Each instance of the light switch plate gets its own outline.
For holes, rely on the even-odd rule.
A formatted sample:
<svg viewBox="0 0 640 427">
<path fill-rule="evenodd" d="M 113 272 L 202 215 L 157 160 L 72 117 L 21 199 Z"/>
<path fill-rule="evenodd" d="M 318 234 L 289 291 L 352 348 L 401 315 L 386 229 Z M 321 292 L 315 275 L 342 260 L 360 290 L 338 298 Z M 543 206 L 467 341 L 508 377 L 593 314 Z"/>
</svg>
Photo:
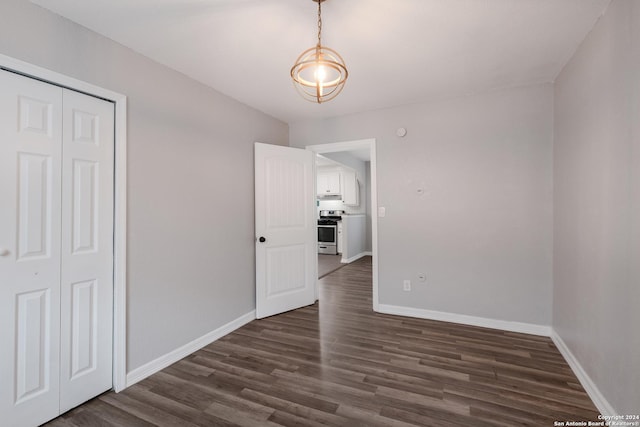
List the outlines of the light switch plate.
<svg viewBox="0 0 640 427">
<path fill-rule="evenodd" d="M 382 218 L 386 216 L 386 208 L 384 207 L 379 207 L 378 210 L 378 217 Z"/>
</svg>

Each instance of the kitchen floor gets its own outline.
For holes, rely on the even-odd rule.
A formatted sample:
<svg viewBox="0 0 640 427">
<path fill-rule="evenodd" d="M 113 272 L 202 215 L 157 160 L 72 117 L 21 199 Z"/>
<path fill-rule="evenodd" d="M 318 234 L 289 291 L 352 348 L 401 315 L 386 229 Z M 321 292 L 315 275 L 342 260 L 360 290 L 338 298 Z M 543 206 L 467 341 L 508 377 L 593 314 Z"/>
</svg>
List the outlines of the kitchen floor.
<svg viewBox="0 0 640 427">
<path fill-rule="evenodd" d="M 318 254 L 318 278 L 321 278 L 326 275 L 346 265 L 341 263 L 342 255 L 338 255 Z"/>
</svg>

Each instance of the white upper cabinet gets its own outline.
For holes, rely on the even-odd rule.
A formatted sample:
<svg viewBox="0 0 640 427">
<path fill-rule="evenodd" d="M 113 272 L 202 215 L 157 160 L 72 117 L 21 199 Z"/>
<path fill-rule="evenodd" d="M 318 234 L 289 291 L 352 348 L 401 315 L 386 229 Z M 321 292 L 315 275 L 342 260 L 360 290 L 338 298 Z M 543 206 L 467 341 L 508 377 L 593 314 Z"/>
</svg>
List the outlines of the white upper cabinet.
<svg viewBox="0 0 640 427">
<path fill-rule="evenodd" d="M 324 171 L 318 172 L 317 177 L 317 192 L 318 196 L 341 195 L 341 181 L 340 172 L 336 170 L 337 171 Z"/>
<path fill-rule="evenodd" d="M 359 206 L 359 185 L 356 172 L 352 170 L 346 170 L 346 169 L 341 172 L 342 178 L 342 187 L 341 191 L 343 204 L 353 206 Z"/>
<path fill-rule="evenodd" d="M 329 169 L 322 169 L 317 172 L 317 195 L 321 198 L 327 196 L 340 196 L 344 205 L 353 206 L 359 206 L 359 184 L 356 171 L 352 169 L 344 167 L 338 167 Z"/>
</svg>

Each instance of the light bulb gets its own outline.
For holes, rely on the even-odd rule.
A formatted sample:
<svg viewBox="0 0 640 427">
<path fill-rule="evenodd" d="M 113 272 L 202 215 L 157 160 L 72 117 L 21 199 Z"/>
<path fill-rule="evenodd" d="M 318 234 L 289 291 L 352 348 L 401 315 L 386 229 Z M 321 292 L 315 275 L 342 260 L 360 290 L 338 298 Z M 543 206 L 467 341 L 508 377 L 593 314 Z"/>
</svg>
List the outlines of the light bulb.
<svg viewBox="0 0 640 427">
<path fill-rule="evenodd" d="M 324 83 L 324 82 L 326 78 L 326 70 L 324 66 L 322 65 L 318 65 L 315 70 L 314 75 L 316 82 L 320 83 Z"/>
</svg>

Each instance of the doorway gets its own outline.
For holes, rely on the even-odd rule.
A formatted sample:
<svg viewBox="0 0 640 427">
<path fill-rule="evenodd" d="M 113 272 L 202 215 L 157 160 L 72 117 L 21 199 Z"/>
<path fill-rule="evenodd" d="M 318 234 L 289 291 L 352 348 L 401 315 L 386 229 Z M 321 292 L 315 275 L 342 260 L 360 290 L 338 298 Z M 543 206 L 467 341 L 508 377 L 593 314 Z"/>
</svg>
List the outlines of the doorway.
<svg viewBox="0 0 640 427">
<path fill-rule="evenodd" d="M 370 191 L 366 192 L 371 195 L 366 202 L 371 207 L 369 208 L 371 223 L 369 228 L 371 239 L 372 273 L 372 292 L 373 310 L 378 311 L 379 300 L 378 297 L 378 232 L 377 209 L 377 184 L 376 139 L 365 139 L 363 140 L 349 141 L 307 146 L 306 149 L 312 151 L 316 154 L 323 155 L 350 153 L 361 159 L 368 159 L 369 165 L 369 177 L 368 181 Z M 318 281 L 317 279 L 315 288 L 316 300 L 319 296 L 319 290 Z"/>
</svg>

